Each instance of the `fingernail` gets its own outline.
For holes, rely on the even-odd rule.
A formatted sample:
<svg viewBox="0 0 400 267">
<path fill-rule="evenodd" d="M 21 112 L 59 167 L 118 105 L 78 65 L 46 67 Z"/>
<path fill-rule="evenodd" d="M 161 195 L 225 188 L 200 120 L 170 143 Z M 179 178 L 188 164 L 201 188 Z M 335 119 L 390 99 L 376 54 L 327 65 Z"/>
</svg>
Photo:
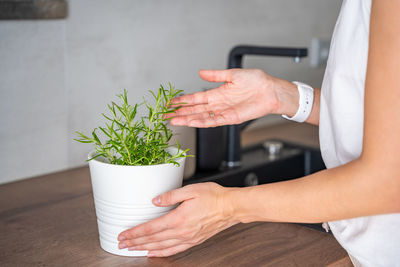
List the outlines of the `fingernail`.
<svg viewBox="0 0 400 267">
<path fill-rule="evenodd" d="M 161 202 L 160 196 L 159 196 L 155 198 L 154 201 L 155 204 L 160 204 Z"/>
<path fill-rule="evenodd" d="M 127 247 L 127 245 L 123 243 L 120 243 L 119 246 L 120 249 L 123 249 Z"/>
<path fill-rule="evenodd" d="M 119 236 L 118 239 L 119 241 L 123 241 L 127 239 L 126 238 L 125 236 Z"/>
</svg>

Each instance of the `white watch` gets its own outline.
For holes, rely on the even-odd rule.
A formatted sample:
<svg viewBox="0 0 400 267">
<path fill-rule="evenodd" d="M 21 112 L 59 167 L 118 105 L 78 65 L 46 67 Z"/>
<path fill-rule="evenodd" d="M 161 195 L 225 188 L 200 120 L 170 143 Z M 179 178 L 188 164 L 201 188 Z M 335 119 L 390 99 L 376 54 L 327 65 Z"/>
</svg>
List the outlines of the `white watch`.
<svg viewBox="0 0 400 267">
<path fill-rule="evenodd" d="M 290 120 L 298 122 L 305 122 L 311 113 L 313 104 L 314 96 L 314 91 L 312 87 L 306 84 L 299 82 L 293 81 L 293 83 L 297 85 L 298 90 L 299 94 L 299 107 L 296 113 L 293 117 L 289 117 L 285 115 L 282 115 L 283 118 Z"/>
</svg>

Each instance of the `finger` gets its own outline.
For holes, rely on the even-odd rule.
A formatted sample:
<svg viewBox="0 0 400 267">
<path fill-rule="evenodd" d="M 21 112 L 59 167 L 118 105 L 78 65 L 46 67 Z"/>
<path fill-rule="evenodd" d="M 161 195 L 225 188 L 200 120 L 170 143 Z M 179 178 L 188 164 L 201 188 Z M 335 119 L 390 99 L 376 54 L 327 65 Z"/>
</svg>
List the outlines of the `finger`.
<svg viewBox="0 0 400 267">
<path fill-rule="evenodd" d="M 144 236 L 149 236 L 167 229 L 171 227 L 171 222 L 170 218 L 169 213 L 160 217 L 144 223 L 132 228 L 122 232 L 119 234 L 118 239 L 119 241 L 123 241 L 133 239 Z"/>
<path fill-rule="evenodd" d="M 165 257 L 173 255 L 188 249 L 189 248 L 193 246 L 194 245 L 188 244 L 182 244 L 176 246 L 161 250 L 157 250 L 149 251 L 148 256 L 149 257 Z"/>
<path fill-rule="evenodd" d="M 207 91 L 203 92 L 199 92 L 192 94 L 185 95 L 178 97 L 174 98 L 171 102 L 171 105 L 187 106 L 199 104 L 207 104 L 208 102 L 208 100 Z"/>
<path fill-rule="evenodd" d="M 157 206 L 165 207 L 166 206 L 170 206 L 184 201 L 190 199 L 194 198 L 193 189 L 192 191 L 192 186 L 187 186 L 173 190 L 167 192 L 158 196 L 153 199 L 153 203 Z"/>
<path fill-rule="evenodd" d="M 208 120 L 208 119 L 212 120 L 213 118 L 210 117 L 210 113 L 208 112 L 204 112 L 202 113 L 194 114 L 190 115 L 174 117 L 170 120 L 170 122 L 172 125 L 181 126 L 189 126 L 190 122 L 196 120 Z M 214 116 L 216 116 L 215 113 Z"/>
<path fill-rule="evenodd" d="M 223 119 L 219 119 L 218 118 L 222 116 L 217 116 L 213 119 L 198 119 L 192 120 L 186 124 L 190 127 L 200 128 L 204 128 L 215 127 L 230 124 L 226 122 L 222 123 Z M 218 122 L 219 120 L 221 122 Z M 217 118 L 218 120 L 217 122 Z"/>
<path fill-rule="evenodd" d="M 177 239 L 171 239 L 167 240 L 164 240 L 160 242 L 148 243 L 139 245 L 131 246 L 133 247 L 128 247 L 128 250 L 132 251 L 133 250 L 161 250 L 176 246 L 182 243 L 182 241 Z"/>
<path fill-rule="evenodd" d="M 180 116 L 184 116 L 197 114 L 201 113 L 210 112 L 217 114 L 222 113 L 222 112 L 231 108 L 231 105 L 218 101 L 219 99 L 216 99 L 217 97 L 218 97 L 218 93 L 212 92 L 215 90 L 211 90 L 213 91 L 210 91 L 210 96 L 214 98 L 217 100 L 216 103 L 200 105 L 189 106 L 187 107 L 183 107 L 176 111 L 175 114 L 176 117 Z"/>
<path fill-rule="evenodd" d="M 206 112 L 210 110 L 210 105 L 206 104 L 199 104 L 201 105 L 197 105 L 191 106 L 183 107 L 175 111 L 175 116 L 181 116 L 194 114 Z"/>
<path fill-rule="evenodd" d="M 177 110 L 173 113 L 169 113 L 164 115 L 164 118 L 174 120 L 172 119 L 177 118 L 183 116 L 194 115 L 199 113 L 203 113 L 207 111 L 212 109 L 210 105 L 206 104 L 202 105 L 198 105 L 183 107 Z M 178 121 L 186 121 L 188 120 L 184 119 L 180 118 Z M 173 121 L 172 124 L 176 125 Z"/>
<path fill-rule="evenodd" d="M 199 72 L 199 76 L 204 80 L 211 82 L 232 82 L 233 70 L 231 69 L 227 69 L 229 70 L 200 70 Z"/>
<path fill-rule="evenodd" d="M 223 112 L 219 114 L 215 114 L 214 117 L 210 117 L 209 113 L 208 115 L 203 114 L 203 116 L 198 116 L 187 122 L 187 125 L 190 127 L 205 128 L 210 127 L 214 127 L 231 124 L 235 124 L 239 123 L 237 118 L 228 111 Z"/>
<path fill-rule="evenodd" d="M 161 242 L 162 241 L 172 239 L 176 239 L 177 235 L 176 229 L 175 228 L 171 228 L 151 235 L 139 237 L 132 239 L 125 240 L 120 242 L 121 248 L 132 247 L 136 247 L 140 245 L 145 245 L 145 244 Z"/>
</svg>

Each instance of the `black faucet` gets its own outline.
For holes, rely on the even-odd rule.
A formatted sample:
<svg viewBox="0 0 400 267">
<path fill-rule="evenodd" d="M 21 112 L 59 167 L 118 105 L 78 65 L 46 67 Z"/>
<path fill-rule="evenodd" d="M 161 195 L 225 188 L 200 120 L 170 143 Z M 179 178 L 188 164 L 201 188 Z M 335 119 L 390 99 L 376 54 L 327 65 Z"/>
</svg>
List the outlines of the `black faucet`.
<svg viewBox="0 0 400 267">
<path fill-rule="evenodd" d="M 242 68 L 242 60 L 244 55 L 257 55 L 270 56 L 293 57 L 295 62 L 299 62 L 301 57 L 307 57 L 307 48 L 296 48 L 274 47 L 248 46 L 246 45 L 240 45 L 232 48 L 229 54 L 228 63 L 228 69 L 235 68 Z M 231 168 L 233 167 L 237 167 L 241 165 L 241 151 L 240 134 L 241 130 L 245 128 L 251 121 L 236 125 L 231 125 L 225 126 L 226 128 L 227 139 L 226 156 L 224 163 L 225 167 Z"/>
</svg>

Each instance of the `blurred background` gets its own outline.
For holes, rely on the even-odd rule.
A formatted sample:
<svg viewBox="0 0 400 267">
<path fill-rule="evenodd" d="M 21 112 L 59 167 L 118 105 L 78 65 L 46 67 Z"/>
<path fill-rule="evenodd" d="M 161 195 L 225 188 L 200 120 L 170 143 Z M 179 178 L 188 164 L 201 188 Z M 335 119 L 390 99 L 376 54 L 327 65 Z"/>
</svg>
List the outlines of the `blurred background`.
<svg viewBox="0 0 400 267">
<path fill-rule="evenodd" d="M 213 87 L 212 84 L 201 81 L 197 74 L 198 69 L 226 69 L 228 52 L 234 45 L 243 44 L 268 46 L 303 47 L 311 48 L 311 39 L 329 40 L 340 8 L 341 0 L 243 0 L 172 0 L 168 1 L 152 0 L 140 1 L 66 0 L 67 12 L 64 17 L 56 19 L 0 19 L 0 184 L 84 165 L 90 147 L 73 141 L 76 130 L 88 132 L 104 122 L 100 114 L 106 111 L 106 104 L 116 99 L 115 95 L 127 89 L 131 103 L 141 102 L 143 96 L 148 96 L 148 90 L 157 89 L 160 83 L 166 84 L 170 82 L 187 94 Z M 311 67 L 309 57 L 296 64 L 289 58 L 254 57 L 250 56 L 245 58 L 244 67 L 261 68 L 270 74 L 290 80 L 302 81 L 316 87 L 320 87 L 325 66 Z M 256 122 L 253 127 L 264 127 L 283 122 L 278 116 L 268 116 Z M 0 2 L 0 13 L 5 12 L 5 5 Z"/>
</svg>

